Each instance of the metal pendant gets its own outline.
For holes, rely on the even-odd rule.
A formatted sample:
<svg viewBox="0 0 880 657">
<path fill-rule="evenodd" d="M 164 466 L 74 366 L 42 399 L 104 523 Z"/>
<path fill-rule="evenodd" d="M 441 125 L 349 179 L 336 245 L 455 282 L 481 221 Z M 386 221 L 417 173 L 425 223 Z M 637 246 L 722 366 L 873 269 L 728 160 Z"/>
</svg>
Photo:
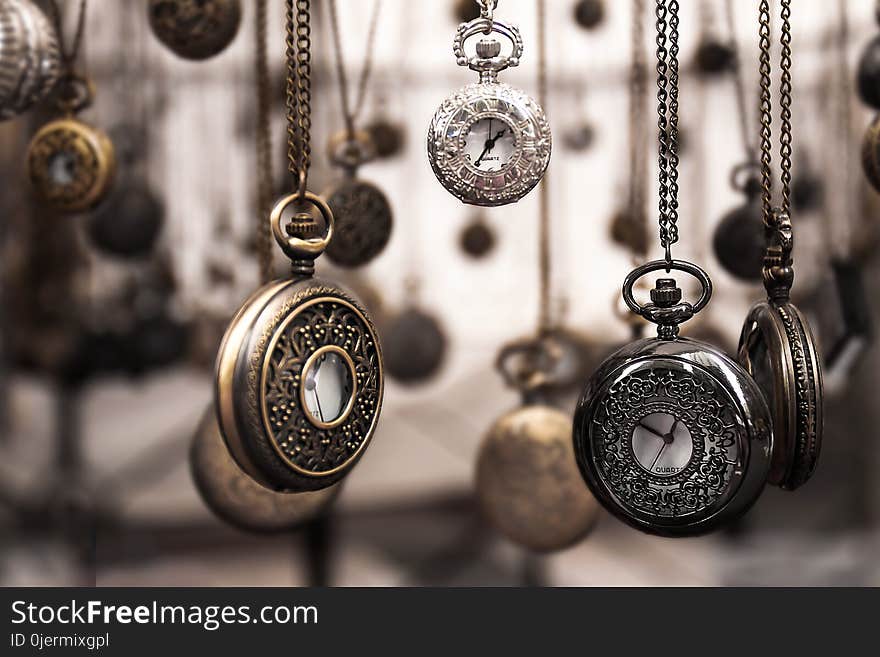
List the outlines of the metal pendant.
<svg viewBox="0 0 880 657">
<path fill-rule="evenodd" d="M 605 9 L 602 0 L 579 0 L 576 4 L 573 10 L 575 21 L 580 27 L 587 30 L 591 30 L 596 28 L 603 22 L 605 15 Z"/>
<path fill-rule="evenodd" d="M 337 285 L 311 277 L 314 258 L 325 249 L 333 234 L 332 212 L 321 198 L 307 192 L 302 198 L 296 193 L 281 200 L 272 211 L 273 235 L 294 263 L 294 278 L 271 282 L 253 293 L 234 317 L 221 344 L 216 366 L 216 400 L 220 427 L 235 460 L 243 470 L 261 484 L 275 490 L 299 491 L 326 488 L 343 478 L 357 462 L 375 433 L 382 402 L 384 383 L 381 351 L 373 323 L 359 301 Z M 304 211 L 309 206 L 319 209 L 326 227 L 323 237 L 310 233 L 316 224 Z M 281 225 L 281 217 L 294 207 L 298 211 L 286 234 Z"/>
<path fill-rule="evenodd" d="M 533 551 L 544 552 L 563 549 L 576 543 L 589 533 L 596 521 L 599 508 L 595 499 L 583 485 L 578 472 L 571 441 L 571 423 L 567 414 L 545 403 L 541 391 L 554 374 L 541 368 L 554 361 L 555 355 L 547 350 L 547 342 L 537 338 L 506 345 L 498 354 L 496 367 L 507 383 L 523 394 L 523 405 L 503 415 L 490 427 L 479 449 L 476 473 L 476 492 L 481 509 L 497 529 L 511 540 Z"/>
<path fill-rule="evenodd" d="M 764 269 L 764 279 L 769 299 L 753 306 L 743 325 L 737 359 L 755 380 L 763 393 L 772 411 L 774 442 L 773 462 L 769 475 L 769 482 L 792 491 L 806 482 L 815 470 L 821 446 L 823 427 L 823 386 L 819 360 L 809 324 L 788 297 L 793 277 L 791 262 L 792 236 L 790 218 L 776 211 Z"/>
<path fill-rule="evenodd" d="M 357 170 L 364 163 L 375 157 L 375 147 L 368 133 L 359 131 L 352 135 L 344 131 L 333 136 L 329 142 L 328 151 L 330 161 L 345 172 L 343 177 L 322 194 L 333 213 L 334 221 L 334 238 L 325 253 L 334 263 L 343 267 L 360 267 L 371 261 L 383 251 L 390 239 L 393 221 L 391 207 L 384 193 L 373 184 L 357 178 Z"/>
<path fill-rule="evenodd" d="M 716 227 L 713 238 L 713 250 L 719 262 L 729 274 L 740 280 L 755 282 L 760 281 L 764 252 L 762 211 L 760 201 L 760 182 L 758 178 L 750 174 L 742 184 L 736 180 L 739 173 L 748 171 L 751 165 L 734 168 L 731 178 L 733 187 L 744 194 L 744 202 L 724 215 Z"/>
<path fill-rule="evenodd" d="M 124 258 L 130 258 L 146 256 L 151 252 L 160 233 L 164 219 L 164 207 L 162 201 L 145 181 L 138 178 L 131 178 L 118 185 L 106 203 L 94 214 L 89 218 L 87 230 L 91 242 L 96 248 L 109 255 Z"/>
<path fill-rule="evenodd" d="M 475 259 L 481 259 L 489 255 L 495 247 L 497 239 L 494 231 L 481 213 L 471 217 L 460 233 L 459 240 L 460 247 L 464 254 Z"/>
<path fill-rule="evenodd" d="M 263 487 L 242 471 L 230 456 L 219 428 L 213 407 L 206 410 L 194 435 L 190 451 L 190 467 L 193 480 L 200 495 L 207 506 L 217 517 L 233 526 L 246 531 L 262 533 L 284 532 L 292 530 L 326 511 L 339 494 L 342 484 L 316 491 L 297 493 L 282 493 Z"/>
<path fill-rule="evenodd" d="M 241 4 L 239 0 L 150 0 L 148 9 L 150 25 L 157 38 L 177 55 L 185 59 L 200 60 L 209 58 L 223 51 L 236 36 L 241 20 Z"/>
<path fill-rule="evenodd" d="M 454 45 L 454 51 L 458 64 L 479 72 L 480 81 L 462 88 L 447 98 L 436 111 L 429 127 L 427 138 L 428 157 L 436 177 L 448 191 L 465 203 L 484 206 L 499 206 L 517 201 L 530 191 L 542 178 L 549 162 L 552 143 L 549 124 L 540 105 L 521 90 L 498 82 L 498 73 L 509 67 L 517 66 L 523 53 L 523 41 L 517 28 L 489 18 L 480 18 L 459 26 Z M 476 46 L 476 55 L 469 58 L 465 52 L 465 41 L 470 37 L 491 32 L 499 33 L 511 41 L 512 47 L 511 55 L 501 55 L 501 43 L 493 37 L 482 37 Z"/>
<path fill-rule="evenodd" d="M 422 383 L 436 375 L 442 366 L 447 351 L 447 338 L 438 320 L 433 316 L 416 307 L 410 307 L 390 318 L 382 328 L 385 347 L 385 362 L 389 375 L 400 382 L 406 384 Z"/>
<path fill-rule="evenodd" d="M 113 145 L 108 136 L 101 130 L 70 116 L 52 121 L 41 128 L 34 136 L 28 147 L 26 161 L 29 180 L 38 200 L 57 210 L 69 213 L 80 212 L 93 208 L 105 198 L 111 186 L 115 173 L 115 158 Z"/>
<path fill-rule="evenodd" d="M 60 65 L 60 54 L 56 34 L 48 19 L 36 4 L 30 0 L 5 0 L 0 6 L 0 120 L 5 120 L 23 113 L 47 97 L 59 77 Z"/>
<path fill-rule="evenodd" d="M 770 466 L 772 439 L 770 412 L 757 385 L 737 363 L 711 345 L 678 336 L 678 325 L 706 306 L 711 295 L 711 281 L 702 269 L 683 261 L 653 261 L 633 270 L 624 282 L 624 298 L 631 311 L 658 325 L 658 337 L 635 341 L 609 357 L 589 380 L 578 404 L 574 424 L 574 449 L 583 477 L 599 501 L 618 518 L 642 531 L 667 536 L 688 536 L 710 532 L 744 513 L 761 494 Z M 650 272 L 670 269 L 691 273 L 702 285 L 702 293 L 695 305 L 681 300 L 681 291 L 672 278 L 659 278 L 651 292 L 651 303 L 641 306 L 633 298 L 632 288 L 637 279 Z"/>
</svg>

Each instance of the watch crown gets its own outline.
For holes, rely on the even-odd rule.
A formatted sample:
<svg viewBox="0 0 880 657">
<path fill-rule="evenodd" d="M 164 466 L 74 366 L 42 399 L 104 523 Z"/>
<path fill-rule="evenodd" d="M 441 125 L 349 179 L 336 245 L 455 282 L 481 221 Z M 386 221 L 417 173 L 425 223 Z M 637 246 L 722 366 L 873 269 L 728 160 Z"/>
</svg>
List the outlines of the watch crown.
<svg viewBox="0 0 880 657">
<path fill-rule="evenodd" d="M 657 279 L 655 286 L 650 292 L 650 298 L 655 305 L 662 308 L 669 308 L 680 302 L 682 298 L 682 291 L 677 285 L 675 279 L 669 278 Z"/>
<path fill-rule="evenodd" d="M 476 54 L 482 59 L 490 59 L 498 56 L 501 51 L 501 44 L 497 39 L 491 38 L 484 38 L 476 43 Z"/>
<path fill-rule="evenodd" d="M 286 231 L 289 236 L 304 239 L 308 239 L 318 236 L 320 232 L 318 224 L 310 213 L 306 212 L 297 212 L 290 220 L 286 227 Z"/>
</svg>

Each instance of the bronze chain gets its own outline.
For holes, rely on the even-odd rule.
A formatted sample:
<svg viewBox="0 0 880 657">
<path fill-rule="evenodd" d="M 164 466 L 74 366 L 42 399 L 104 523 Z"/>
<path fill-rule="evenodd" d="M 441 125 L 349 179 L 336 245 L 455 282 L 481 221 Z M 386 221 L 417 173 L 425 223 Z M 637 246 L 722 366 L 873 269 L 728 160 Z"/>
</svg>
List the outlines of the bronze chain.
<svg viewBox="0 0 880 657">
<path fill-rule="evenodd" d="M 53 21 L 58 40 L 62 63 L 69 72 L 78 56 L 84 32 L 86 11 L 87 9 L 87 0 L 80 0 L 73 41 L 69 50 L 66 46 L 62 21 L 61 11 L 56 0 L 51 0 L 50 5 Z"/>
<path fill-rule="evenodd" d="M 268 59 L 267 14 L 267 0 L 256 0 L 255 38 L 255 72 L 257 103 L 256 156 L 257 168 L 256 244 L 260 279 L 262 284 L 272 280 L 272 237 L 269 217 L 273 201 L 273 183 L 274 175 L 272 163 L 271 126 L 271 107 L 272 97 Z"/>
<path fill-rule="evenodd" d="M 760 0 L 759 9 L 759 40 L 760 54 L 759 65 L 761 96 L 760 108 L 761 118 L 760 142 L 761 152 L 762 209 L 764 224 L 770 226 L 773 222 L 772 216 L 775 211 L 772 204 L 772 135 L 771 128 L 772 120 L 770 51 L 771 47 L 770 24 L 770 0 Z M 791 217 L 791 177 L 792 163 L 791 104 L 792 100 L 790 0 L 781 0 L 780 107 L 780 133 L 781 203 L 779 211 Z"/>
<path fill-rule="evenodd" d="M 311 154 L 310 136 L 311 128 L 311 51 L 310 0 L 286 0 L 286 48 L 287 70 L 286 85 L 288 170 L 294 178 L 295 189 L 300 197 L 304 196 L 307 189 L 308 176 Z"/>
<path fill-rule="evenodd" d="M 546 172 L 539 184 L 539 304 L 538 327 L 539 335 L 545 335 L 552 327 L 550 292 L 551 282 L 551 270 L 549 200 L 548 176 Z M 538 101 L 546 113 L 547 91 L 546 32 L 546 0 L 537 0 L 538 65 Z"/>
<path fill-rule="evenodd" d="M 353 108 L 350 104 L 348 89 L 348 83 L 344 61 L 336 0 L 330 0 L 329 5 L 331 29 L 333 39 L 335 60 L 341 105 L 349 139 L 354 139 L 356 121 L 363 108 L 369 79 L 372 71 L 372 65 L 374 45 L 382 0 L 374 0 L 368 31 L 363 62 L 357 85 L 357 92 Z"/>
<path fill-rule="evenodd" d="M 678 241 L 678 172 L 679 158 L 678 153 L 679 65 L 678 61 L 679 45 L 679 2 L 675 0 L 656 0 L 656 41 L 657 71 L 659 194 L 659 228 L 660 244 L 664 248 L 666 263 L 672 263 L 671 245 Z"/>
</svg>

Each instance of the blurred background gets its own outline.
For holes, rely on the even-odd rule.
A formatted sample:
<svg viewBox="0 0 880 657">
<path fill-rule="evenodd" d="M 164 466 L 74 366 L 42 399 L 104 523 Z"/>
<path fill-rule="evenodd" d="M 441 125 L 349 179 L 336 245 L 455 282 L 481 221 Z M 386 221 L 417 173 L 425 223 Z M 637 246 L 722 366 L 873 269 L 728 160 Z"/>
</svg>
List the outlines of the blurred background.
<svg viewBox="0 0 880 657">
<path fill-rule="evenodd" d="M 362 268 L 341 268 L 322 257 L 318 274 L 355 290 L 375 315 L 386 352 L 422 345 L 425 368 L 388 377 L 380 426 L 371 446 L 324 515 L 271 536 L 238 530 L 212 515 L 193 483 L 187 454 L 200 419 L 211 401 L 213 356 L 230 316 L 259 283 L 254 233 L 257 185 L 253 2 L 242 2 L 239 28 L 223 52 L 197 62 L 174 54 L 151 30 L 147 0 L 90 0 L 78 64 L 96 84 L 94 103 L 79 118 L 105 131 L 114 142 L 119 165 L 113 191 L 94 211 L 72 215 L 54 212 L 30 193 L 25 165 L 28 141 L 55 114 L 47 104 L 0 123 L 0 583 L 7 585 L 880 585 L 880 458 L 877 354 L 870 329 L 878 311 L 880 200 L 861 172 L 859 143 L 873 115 L 855 93 L 859 57 L 879 31 L 873 0 L 799 0 L 794 7 L 795 300 L 812 319 L 822 346 L 827 387 L 824 447 L 816 477 L 794 494 L 768 487 L 754 509 L 735 526 L 712 536 L 675 541 L 642 535 L 603 513 L 583 541 L 562 551 L 537 555 L 498 534 L 474 500 L 474 473 L 480 442 L 493 422 L 521 402 L 493 367 L 500 346 L 534 332 L 538 308 L 538 193 L 514 205 L 483 210 L 463 205 L 438 184 L 427 161 L 424 140 L 429 119 L 446 95 L 477 77 L 455 63 L 451 46 L 456 26 L 474 2 L 382 0 L 362 118 L 383 148 L 358 174 L 384 191 L 394 212 L 392 239 L 380 255 Z M 547 0 L 547 111 L 555 140 L 549 172 L 553 317 L 571 346 L 571 367 L 583 381 L 607 353 L 628 340 L 633 328 L 619 312 L 619 286 L 633 263 L 633 250 L 612 237 L 615 215 L 624 207 L 631 178 L 628 122 L 633 2 Z M 757 137 L 757 0 L 687 0 L 681 3 L 681 240 L 675 256 L 695 260 L 713 276 L 716 295 L 690 331 L 732 353 L 747 310 L 764 292 L 747 265 L 750 238 L 762 239 L 748 197 L 731 185 L 731 172 L 744 159 L 730 45 L 738 44 L 750 139 Z M 311 189 L 321 190 L 340 177 L 327 160 L 324 144 L 343 127 L 326 0 L 313 2 L 314 117 Z M 290 189 L 283 151 L 283 4 L 269 0 L 269 59 L 274 89 L 272 130 L 277 192 Z M 519 24 L 525 41 L 523 64 L 502 74 L 503 80 L 537 95 L 537 17 L 535 0 L 501 0 L 495 16 Z M 363 65 L 373 0 L 337 0 L 339 29 L 351 89 Z M 657 256 L 653 4 L 649 1 L 644 23 L 648 73 L 648 256 Z M 732 210 L 753 230 L 740 243 L 723 231 Z M 109 249 L 101 231 L 118 230 L 144 247 Z M 553 403 L 570 414 L 581 385 L 577 381 L 554 396 Z M 74 32 L 78 2 L 60 2 L 67 39 Z"/>
</svg>

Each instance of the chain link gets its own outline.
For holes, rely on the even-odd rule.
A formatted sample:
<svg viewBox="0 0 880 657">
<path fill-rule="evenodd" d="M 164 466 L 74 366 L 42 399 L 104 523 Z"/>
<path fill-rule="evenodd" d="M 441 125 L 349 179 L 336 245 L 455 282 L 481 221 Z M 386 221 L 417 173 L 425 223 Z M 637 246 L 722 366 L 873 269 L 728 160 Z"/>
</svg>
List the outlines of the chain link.
<svg viewBox="0 0 880 657">
<path fill-rule="evenodd" d="M 339 26 L 337 4 L 336 0 L 330 0 L 329 4 L 331 28 L 334 46 L 334 51 L 341 104 L 349 139 L 354 139 L 357 118 L 363 109 L 369 79 L 372 71 L 373 51 L 379 16 L 382 0 L 374 0 L 368 31 L 363 62 L 357 85 L 357 93 L 353 109 L 349 102 L 348 84 L 342 47 L 341 35 Z"/>
<path fill-rule="evenodd" d="M 675 0 L 656 0 L 657 105 L 658 109 L 659 217 L 660 244 L 664 248 L 666 262 L 671 262 L 671 245 L 678 241 L 678 152 L 679 66 L 678 62 L 679 44 L 679 2 Z"/>
<path fill-rule="evenodd" d="M 771 51 L 770 0 L 760 0 L 759 9 L 759 40 L 760 54 L 759 65 L 761 96 L 760 108 L 761 114 L 760 144 L 761 152 L 762 203 L 763 218 L 765 225 L 771 225 L 773 212 L 772 175 L 772 135 L 771 68 L 770 61 Z M 792 89 L 791 66 L 792 61 L 791 40 L 791 11 L 790 0 L 780 0 L 781 11 L 780 92 L 780 148 L 781 212 L 791 216 L 792 142 L 791 108 L 792 100 Z"/>
<path fill-rule="evenodd" d="M 273 184 L 274 176 L 272 162 L 271 127 L 271 108 L 272 96 L 268 61 L 267 10 L 267 0 L 256 0 L 255 38 L 255 72 L 257 103 L 256 156 L 257 164 L 257 182 L 256 245 L 261 283 L 269 282 L 272 277 L 272 238 L 269 217 L 273 200 Z"/>
<path fill-rule="evenodd" d="M 67 49 L 65 40 L 61 12 L 56 0 L 51 0 L 50 5 L 53 21 L 58 41 L 62 61 L 66 69 L 70 70 L 78 56 L 84 32 L 86 11 L 87 11 L 87 0 L 80 0 L 73 41 L 71 47 Z"/>
<path fill-rule="evenodd" d="M 311 51 L 310 0 L 286 0 L 286 44 L 287 74 L 286 83 L 288 171 L 293 175 L 297 193 L 302 196 L 306 193 L 311 155 L 310 135 L 311 129 Z"/>
</svg>

